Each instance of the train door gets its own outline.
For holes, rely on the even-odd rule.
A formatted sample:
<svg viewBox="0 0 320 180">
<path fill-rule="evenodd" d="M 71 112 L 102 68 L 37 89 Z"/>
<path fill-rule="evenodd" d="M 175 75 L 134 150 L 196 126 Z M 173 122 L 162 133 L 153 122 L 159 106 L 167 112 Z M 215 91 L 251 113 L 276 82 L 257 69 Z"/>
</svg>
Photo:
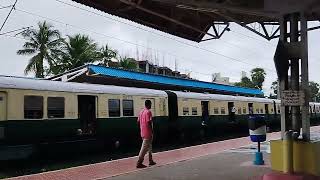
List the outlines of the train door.
<svg viewBox="0 0 320 180">
<path fill-rule="evenodd" d="M 253 114 L 254 113 L 253 104 L 254 103 L 248 103 L 249 114 Z"/>
<path fill-rule="evenodd" d="M 273 107 L 274 111 L 273 112 L 276 117 L 277 114 L 277 106 L 275 101 L 273 101 Z"/>
<path fill-rule="evenodd" d="M 209 102 L 207 101 L 201 101 L 202 117 L 202 125 L 206 125 L 208 124 L 209 116 Z"/>
<path fill-rule="evenodd" d="M 236 109 L 234 105 L 234 102 L 228 102 L 228 110 L 229 118 L 229 122 L 235 122 L 235 117 Z"/>
<path fill-rule="evenodd" d="M 7 103 L 6 105 L 7 100 L 6 100 L 7 98 L 5 93 L 1 92 L 0 93 L 0 121 L 3 121 L 7 119 Z"/>
<path fill-rule="evenodd" d="M 269 105 L 267 104 L 265 104 L 265 114 L 268 115 L 269 113 Z"/>
<path fill-rule="evenodd" d="M 178 115 L 178 111 L 177 96 L 175 93 L 168 91 L 165 92 L 168 94 L 168 109 L 169 121 L 173 122 L 174 121 L 177 119 Z"/>
<path fill-rule="evenodd" d="M 78 115 L 80 120 L 82 132 L 84 134 L 95 134 L 96 130 L 97 123 L 96 110 L 96 96 L 83 95 L 79 95 L 78 98 Z"/>
<path fill-rule="evenodd" d="M 168 109 L 169 125 L 168 123 L 169 128 L 168 131 L 169 137 L 174 137 L 169 139 L 172 140 L 173 140 L 179 137 L 180 131 L 179 133 L 178 120 L 177 122 L 178 116 L 178 105 L 177 96 L 174 92 L 168 91 L 166 91 L 166 92 L 168 96 Z"/>
<path fill-rule="evenodd" d="M 0 92 L 0 121 L 8 120 L 7 119 L 7 98 L 6 93 Z M 0 126 L 0 139 L 3 139 L 4 137 L 4 127 Z"/>
</svg>

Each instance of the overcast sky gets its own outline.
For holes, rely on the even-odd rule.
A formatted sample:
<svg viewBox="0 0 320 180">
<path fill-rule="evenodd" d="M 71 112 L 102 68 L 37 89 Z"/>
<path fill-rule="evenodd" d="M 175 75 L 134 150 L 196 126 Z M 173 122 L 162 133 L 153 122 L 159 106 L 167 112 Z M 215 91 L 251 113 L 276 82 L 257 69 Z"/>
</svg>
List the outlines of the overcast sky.
<svg viewBox="0 0 320 180">
<path fill-rule="evenodd" d="M 18 0 L 17 9 L 11 15 L 2 32 L 18 29 L 24 27 L 32 26 L 36 27 L 38 21 L 46 20 L 60 30 L 63 35 L 69 34 L 70 35 L 78 33 L 86 34 L 101 45 L 107 44 L 118 50 L 121 55 L 136 57 L 138 48 L 139 54 L 148 54 L 153 59 L 159 59 L 157 64 L 167 66 L 175 70 L 175 62 L 178 70 L 184 73 L 191 72 L 191 77 L 205 81 L 211 81 L 211 74 L 219 72 L 224 76 L 230 77 L 231 81 L 240 81 L 240 75 L 242 70 L 248 72 L 255 67 L 261 67 L 265 69 L 267 73 L 266 80 L 264 84 L 264 91 L 268 94 L 272 81 L 276 80 L 276 74 L 273 62 L 273 57 L 277 41 L 278 40 L 268 41 L 237 25 L 231 24 L 231 31 L 226 33 L 221 39 L 197 43 L 182 39 L 117 17 L 106 14 L 97 10 L 80 5 L 69 0 L 64 1 L 97 13 L 97 15 L 63 4 L 55 0 Z M 17 37 L 0 36 L 0 74 L 5 75 L 9 75 L 24 76 L 24 69 L 28 61 L 29 57 L 16 55 L 16 51 L 22 47 L 24 40 Z M 319 31 L 314 31 L 309 34 L 309 64 L 310 80 L 320 82 L 319 59 Z M 10 9 L 0 9 L 0 23 L 2 24 Z M 13 4 L 15 0 L 0 0 L 0 6 L 4 6 Z M 210 52 L 199 49 L 191 46 L 197 46 L 209 50 Z M 39 16 L 42 16 L 50 19 L 45 19 Z"/>
</svg>

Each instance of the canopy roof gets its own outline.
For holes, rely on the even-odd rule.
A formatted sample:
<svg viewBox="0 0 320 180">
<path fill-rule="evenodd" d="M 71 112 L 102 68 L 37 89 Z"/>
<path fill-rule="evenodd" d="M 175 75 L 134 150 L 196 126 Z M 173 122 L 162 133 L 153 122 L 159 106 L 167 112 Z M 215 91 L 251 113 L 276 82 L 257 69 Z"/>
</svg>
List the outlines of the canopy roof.
<svg viewBox="0 0 320 180">
<path fill-rule="evenodd" d="M 234 86 L 200 81 L 196 80 L 179 78 L 168 76 L 145 73 L 120 69 L 94 65 L 87 65 L 50 78 L 48 79 L 55 80 L 90 83 L 101 84 L 109 84 L 121 86 L 144 87 L 156 89 L 169 90 L 185 90 L 197 92 L 209 92 L 227 94 L 237 94 L 255 96 L 262 96 L 263 94 L 262 90 Z"/>
<path fill-rule="evenodd" d="M 234 22 L 247 24 L 254 22 L 260 22 L 271 23 L 278 22 L 280 17 L 284 14 L 305 11 L 308 20 L 319 20 L 320 16 L 320 1 L 316 0 L 229 0 L 146 0 L 72 0 L 74 1 L 116 16 L 127 19 L 158 30 L 183 38 L 198 42 L 202 40 L 205 35 L 213 35 L 207 31 L 216 23 L 223 24 L 223 23 Z"/>
</svg>

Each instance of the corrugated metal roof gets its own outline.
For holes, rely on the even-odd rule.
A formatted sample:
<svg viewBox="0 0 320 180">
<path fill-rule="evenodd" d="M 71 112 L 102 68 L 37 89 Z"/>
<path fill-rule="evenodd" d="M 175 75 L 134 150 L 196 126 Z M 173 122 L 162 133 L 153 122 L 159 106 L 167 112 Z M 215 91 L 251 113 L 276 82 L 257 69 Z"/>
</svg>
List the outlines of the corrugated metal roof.
<svg viewBox="0 0 320 180">
<path fill-rule="evenodd" d="M 258 89 L 254 89 L 225 85 L 213 83 L 194 80 L 178 78 L 166 76 L 143 73 L 138 72 L 119 69 L 113 68 L 109 68 L 101 66 L 93 65 L 87 65 L 91 73 L 107 76 L 122 78 L 135 80 L 148 82 L 153 83 L 157 83 L 161 84 L 179 86 L 196 88 L 207 89 L 212 89 L 210 90 L 229 92 L 246 94 L 257 95 L 263 95 L 262 91 Z"/>
</svg>

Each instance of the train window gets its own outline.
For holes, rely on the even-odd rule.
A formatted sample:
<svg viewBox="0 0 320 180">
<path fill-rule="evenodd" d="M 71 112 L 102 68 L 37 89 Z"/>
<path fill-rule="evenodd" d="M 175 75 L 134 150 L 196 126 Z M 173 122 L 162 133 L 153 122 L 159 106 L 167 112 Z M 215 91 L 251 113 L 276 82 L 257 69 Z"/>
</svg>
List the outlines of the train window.
<svg viewBox="0 0 320 180">
<path fill-rule="evenodd" d="M 246 112 L 246 108 L 243 108 L 243 114 L 244 114 L 248 113 Z"/>
<path fill-rule="evenodd" d="M 226 114 L 225 108 L 223 107 L 221 107 L 221 114 Z"/>
<path fill-rule="evenodd" d="M 183 115 L 189 115 L 189 108 L 187 107 L 183 107 Z"/>
<path fill-rule="evenodd" d="M 24 118 L 27 119 L 39 119 L 43 118 L 43 97 L 41 96 L 24 96 Z"/>
<path fill-rule="evenodd" d="M 120 100 L 118 99 L 109 99 L 108 101 L 109 113 L 109 117 L 120 117 Z"/>
<path fill-rule="evenodd" d="M 214 114 L 219 114 L 219 109 L 220 108 L 216 107 L 214 109 Z"/>
<path fill-rule="evenodd" d="M 1 95 L 0 97 L 0 101 L 3 101 L 3 97 Z"/>
<path fill-rule="evenodd" d="M 260 109 L 260 113 L 263 113 L 263 109 Z"/>
<path fill-rule="evenodd" d="M 64 118 L 65 114 L 65 101 L 64 97 L 48 97 L 47 102 L 47 106 L 48 118 Z"/>
<path fill-rule="evenodd" d="M 123 116 L 134 116 L 133 100 L 123 100 Z"/>
<path fill-rule="evenodd" d="M 192 115 L 197 115 L 198 114 L 197 109 L 197 107 L 192 107 Z"/>
<path fill-rule="evenodd" d="M 238 109 L 238 114 L 242 114 L 242 110 L 240 106 Z"/>
<path fill-rule="evenodd" d="M 256 113 L 258 114 L 259 113 L 259 109 L 256 109 Z"/>
</svg>

